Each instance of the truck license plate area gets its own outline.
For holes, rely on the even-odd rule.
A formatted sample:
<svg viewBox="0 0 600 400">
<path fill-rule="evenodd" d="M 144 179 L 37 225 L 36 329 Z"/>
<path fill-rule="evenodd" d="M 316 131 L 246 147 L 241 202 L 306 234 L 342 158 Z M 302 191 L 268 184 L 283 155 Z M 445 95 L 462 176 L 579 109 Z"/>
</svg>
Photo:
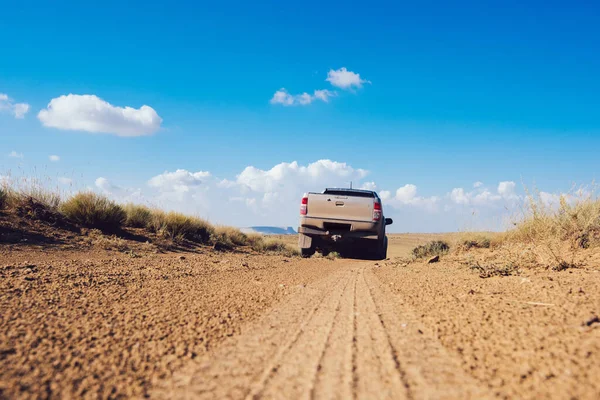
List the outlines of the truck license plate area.
<svg viewBox="0 0 600 400">
<path fill-rule="evenodd" d="M 324 225 L 324 229 L 329 231 L 336 232 L 347 232 L 351 230 L 351 224 L 335 223 L 328 222 L 324 222 L 323 227 Z"/>
</svg>

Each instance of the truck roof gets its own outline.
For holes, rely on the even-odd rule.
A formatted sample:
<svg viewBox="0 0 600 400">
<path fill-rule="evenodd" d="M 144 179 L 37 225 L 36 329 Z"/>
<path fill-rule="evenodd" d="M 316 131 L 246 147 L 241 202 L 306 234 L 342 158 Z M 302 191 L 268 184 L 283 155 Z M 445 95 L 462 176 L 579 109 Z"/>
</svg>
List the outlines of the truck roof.
<svg viewBox="0 0 600 400">
<path fill-rule="evenodd" d="M 334 194 L 343 195 L 360 197 L 364 197 L 379 198 L 376 192 L 368 190 L 357 189 L 339 188 L 326 188 L 322 194 L 329 194 L 336 195 Z"/>
</svg>

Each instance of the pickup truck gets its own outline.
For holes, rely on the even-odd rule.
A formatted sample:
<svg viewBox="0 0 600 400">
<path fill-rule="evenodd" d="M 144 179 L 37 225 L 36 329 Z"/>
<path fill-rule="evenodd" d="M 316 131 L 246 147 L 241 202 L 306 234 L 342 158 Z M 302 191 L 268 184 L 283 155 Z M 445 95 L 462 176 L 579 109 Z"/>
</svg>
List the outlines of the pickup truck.
<svg viewBox="0 0 600 400">
<path fill-rule="evenodd" d="M 328 188 L 322 193 L 308 193 L 303 196 L 300 207 L 300 221 L 298 230 L 300 251 L 303 257 L 310 257 L 318 250 L 326 255 L 333 250 L 343 254 L 359 250 L 362 257 L 367 254 L 378 259 L 385 259 L 387 255 L 387 238 L 385 232 L 386 225 L 392 224 L 392 219 L 384 218 L 381 200 L 376 192 L 367 190 Z"/>
</svg>

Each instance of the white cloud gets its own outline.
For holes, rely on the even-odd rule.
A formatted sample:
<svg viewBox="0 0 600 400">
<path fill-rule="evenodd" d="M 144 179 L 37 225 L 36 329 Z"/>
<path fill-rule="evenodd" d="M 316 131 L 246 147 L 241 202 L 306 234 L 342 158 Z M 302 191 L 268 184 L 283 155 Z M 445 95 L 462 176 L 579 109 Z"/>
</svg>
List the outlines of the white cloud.
<svg viewBox="0 0 600 400">
<path fill-rule="evenodd" d="M 56 162 L 60 161 L 60 156 L 56 155 L 51 155 L 50 154 L 49 159 L 52 162 Z"/>
<path fill-rule="evenodd" d="M 464 189 L 462 188 L 453 188 L 450 194 L 450 199 L 457 204 L 469 204 L 470 201 L 469 196 L 466 195 Z"/>
<path fill-rule="evenodd" d="M 395 198 L 401 202 L 407 204 L 411 202 L 415 197 L 417 192 L 417 188 L 415 185 L 411 184 L 406 184 L 406 185 L 398 189 L 397 189 Z"/>
<path fill-rule="evenodd" d="M 8 154 L 9 157 L 14 158 L 20 158 L 20 159 L 24 158 L 24 157 L 23 153 L 19 153 L 14 150 Z"/>
<path fill-rule="evenodd" d="M 133 202 L 140 203 L 145 199 L 140 189 L 128 188 L 124 188 L 114 184 L 110 182 L 107 178 L 100 177 L 95 180 L 95 186 L 101 190 L 104 194 L 117 199 L 123 202 Z"/>
<path fill-rule="evenodd" d="M 473 186 L 474 188 L 478 188 L 483 186 L 483 183 L 479 181 L 478 181 L 474 183 Z"/>
<path fill-rule="evenodd" d="M 361 78 L 359 74 L 348 70 L 344 67 L 337 70 L 331 69 L 328 73 L 326 81 L 330 82 L 334 86 L 343 89 L 361 88 L 364 83 L 372 83 L 369 81 Z"/>
<path fill-rule="evenodd" d="M 326 89 L 321 89 L 323 90 L 315 90 L 314 93 L 314 98 L 319 99 L 325 102 L 329 102 L 329 98 L 337 96 L 337 94 L 335 91 L 331 91 Z"/>
<path fill-rule="evenodd" d="M 71 178 L 63 177 L 59 177 L 58 180 L 59 183 L 63 185 L 69 185 L 73 182 Z"/>
<path fill-rule="evenodd" d="M 28 103 L 16 103 L 7 95 L 3 93 L 0 93 L 0 111 L 7 111 L 12 114 L 15 118 L 20 119 L 24 118 L 25 114 L 29 111 L 30 107 Z"/>
<path fill-rule="evenodd" d="M 495 206 L 499 206 L 507 202 L 513 202 L 522 198 L 515 193 L 516 184 L 512 181 L 504 181 L 499 183 L 495 194 L 482 185 L 474 185 L 475 189 L 471 192 L 467 192 L 462 188 L 455 188 L 450 192 L 448 196 L 452 202 L 458 205 Z"/>
<path fill-rule="evenodd" d="M 379 192 L 379 197 L 380 195 L 381 200 L 386 201 L 390 199 L 391 199 L 391 192 L 386 190 L 383 190 Z"/>
<path fill-rule="evenodd" d="M 271 104 L 279 104 L 286 106 L 308 105 L 312 103 L 317 100 L 320 100 L 324 102 L 329 102 L 330 97 L 335 97 L 337 93 L 325 89 L 321 90 L 315 90 L 313 96 L 305 92 L 301 94 L 297 95 L 293 95 L 288 92 L 285 88 L 281 88 L 280 90 L 276 91 L 270 101 Z"/>
<path fill-rule="evenodd" d="M 206 180 L 211 177 L 210 173 L 205 171 L 191 172 L 183 169 L 179 169 L 174 172 L 168 172 L 166 171 L 162 174 L 153 177 L 148 181 L 148 185 L 163 191 L 188 192 L 192 187 L 200 185 Z"/>
<path fill-rule="evenodd" d="M 236 182 L 240 185 L 256 192 L 273 192 L 279 189 L 287 189 L 301 187 L 305 187 L 310 190 L 319 190 L 314 188 L 329 186 L 339 186 L 348 187 L 351 181 L 357 182 L 367 175 L 368 171 L 361 169 L 355 169 L 347 164 L 328 160 L 319 160 L 306 166 L 301 166 L 295 161 L 291 163 L 281 163 L 268 170 L 263 170 L 250 166 L 245 168 L 238 176 Z"/>
<path fill-rule="evenodd" d="M 38 118 L 44 126 L 67 130 L 75 130 L 96 133 L 103 133 L 126 137 L 150 135 L 159 130 L 162 120 L 153 108 L 145 105 L 137 109 L 130 107 L 120 107 L 114 106 L 94 95 L 79 95 L 69 94 L 52 99 L 46 109 L 41 110 L 38 114 Z"/>
<path fill-rule="evenodd" d="M 499 183 L 497 191 L 498 191 L 498 194 L 505 198 L 511 198 L 515 196 L 515 189 L 516 185 L 515 182 L 511 181 L 504 181 Z"/>
<path fill-rule="evenodd" d="M 367 190 L 375 191 L 377 188 L 377 186 L 375 182 L 371 181 L 372 182 L 364 182 L 360 188 L 360 189 Z"/>
<path fill-rule="evenodd" d="M 430 210 L 435 210 L 439 201 L 437 196 L 426 197 L 418 196 L 417 193 L 417 186 L 413 184 L 406 184 L 396 190 L 394 197 L 390 191 L 382 191 L 379 193 L 381 198 L 385 203 L 397 208 L 402 208 L 408 206 L 418 207 Z"/>
</svg>

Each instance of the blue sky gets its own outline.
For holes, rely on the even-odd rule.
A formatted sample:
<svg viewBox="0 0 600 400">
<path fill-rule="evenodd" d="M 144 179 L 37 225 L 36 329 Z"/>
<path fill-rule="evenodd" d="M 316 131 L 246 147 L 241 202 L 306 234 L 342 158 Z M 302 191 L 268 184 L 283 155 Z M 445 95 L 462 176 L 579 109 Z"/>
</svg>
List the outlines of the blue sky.
<svg viewBox="0 0 600 400">
<path fill-rule="evenodd" d="M 308 2 L 299 4 L 276 2 L 108 2 L 99 7 L 87 2 L 40 2 L 4 4 L 0 16 L 0 33 L 4 39 L 0 69 L 0 92 L 10 97 L 0 109 L 0 171 L 47 174 L 53 177 L 71 177 L 74 185 L 102 190 L 124 202 L 133 193 L 151 203 L 161 196 L 160 206 L 214 215 L 216 222 L 235 223 L 227 215 L 199 206 L 190 208 L 190 202 L 202 201 L 198 186 L 212 184 L 193 180 L 195 197 L 165 196 L 166 188 L 148 188 L 150 178 L 180 169 L 188 172 L 209 171 L 214 185 L 224 179 L 234 182 L 248 165 L 264 172 L 283 162 L 307 166 L 323 158 L 370 171 L 361 182 L 375 182 L 378 191 L 390 192 L 390 208 L 402 218 L 418 205 L 410 199 L 439 197 L 439 210 L 458 205 L 449 194 L 459 187 L 475 196 L 486 188 L 497 196 L 499 182 L 516 182 L 515 195 L 522 195 L 521 182 L 551 193 L 569 190 L 573 184 L 588 184 L 598 177 L 597 149 L 600 145 L 600 7 L 591 3 L 530 2 L 526 5 L 507 2 L 439 2 L 363 4 Z M 73 114 L 61 115 L 60 127 L 46 127 L 37 115 L 53 100 L 67 94 L 96 96 L 114 107 L 151 107 L 163 122 L 154 133 L 131 137 L 63 128 Z M 218 197 L 255 199 L 257 210 L 241 224 L 294 223 L 296 206 L 273 218 L 261 203 L 268 192 L 236 188 L 237 192 L 213 194 Z M 415 219 L 398 230 L 457 230 L 468 224 L 460 218 L 477 205 L 470 199 L 450 222 L 424 216 L 428 223 Z M 306 105 L 286 106 L 269 102 L 281 87 L 294 95 L 321 89 L 336 93 L 327 102 L 316 100 Z M 319 180 L 296 171 L 280 178 L 297 191 L 322 189 L 311 185 L 346 182 L 347 170 Z M 344 88 L 326 81 L 329 72 L 346 68 L 369 82 Z M 402 202 L 395 192 L 408 184 L 418 187 L 417 195 Z M 16 118 L 10 107 L 22 102 L 31 106 L 23 118 Z M 494 209 L 480 212 L 496 220 L 508 199 L 503 198 Z M 111 187 L 96 184 L 99 176 L 111 182 Z M 60 155 L 60 162 L 49 162 L 48 155 Z M 291 200 L 297 194 L 291 189 L 284 189 Z M 8 157 L 13 150 L 21 157 Z M 280 201 L 291 201 L 281 194 Z"/>
</svg>

